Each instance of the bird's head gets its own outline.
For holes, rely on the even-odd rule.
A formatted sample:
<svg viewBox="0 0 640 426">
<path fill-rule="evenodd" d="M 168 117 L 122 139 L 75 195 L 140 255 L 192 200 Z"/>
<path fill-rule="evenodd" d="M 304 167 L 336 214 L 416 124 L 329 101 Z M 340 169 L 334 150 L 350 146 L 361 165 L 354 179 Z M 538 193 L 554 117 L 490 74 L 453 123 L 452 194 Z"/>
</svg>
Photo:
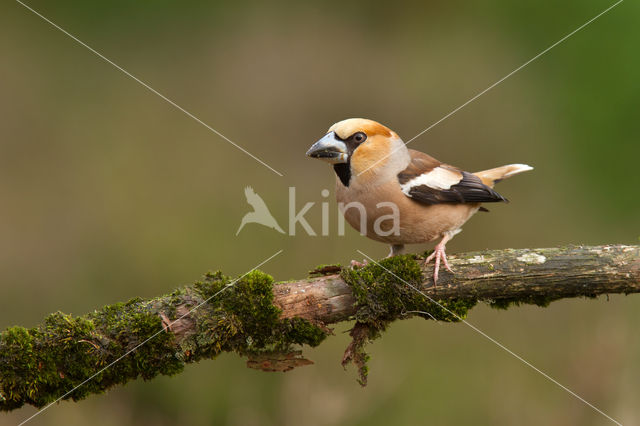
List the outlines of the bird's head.
<svg viewBox="0 0 640 426">
<path fill-rule="evenodd" d="M 375 121 L 361 118 L 351 118 L 336 123 L 329 128 L 328 133 L 314 144 L 307 152 L 307 156 L 325 161 L 333 165 L 343 184 L 347 185 L 352 175 L 369 174 L 374 175 L 386 170 L 395 173 L 405 168 L 409 160 L 409 154 L 404 144 L 397 134 L 385 126 Z"/>
</svg>

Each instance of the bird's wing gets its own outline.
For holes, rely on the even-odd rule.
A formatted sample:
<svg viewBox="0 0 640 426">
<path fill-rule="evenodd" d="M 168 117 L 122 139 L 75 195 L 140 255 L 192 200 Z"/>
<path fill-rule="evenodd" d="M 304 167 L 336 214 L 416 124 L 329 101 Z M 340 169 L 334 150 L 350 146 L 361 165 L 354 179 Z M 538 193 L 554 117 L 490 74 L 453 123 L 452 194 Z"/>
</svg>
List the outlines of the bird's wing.
<svg viewBox="0 0 640 426">
<path fill-rule="evenodd" d="M 407 168 L 398 174 L 398 180 L 404 194 L 420 203 L 429 205 L 445 203 L 473 203 L 507 201 L 505 198 L 483 183 L 480 178 L 470 173 L 440 162 L 432 157 L 419 151 L 409 150 L 411 162 Z"/>
<path fill-rule="evenodd" d="M 245 188 L 245 194 L 247 201 L 254 209 L 254 211 L 263 210 L 268 210 L 265 203 L 261 197 L 254 191 L 252 187 L 249 186 Z"/>
</svg>

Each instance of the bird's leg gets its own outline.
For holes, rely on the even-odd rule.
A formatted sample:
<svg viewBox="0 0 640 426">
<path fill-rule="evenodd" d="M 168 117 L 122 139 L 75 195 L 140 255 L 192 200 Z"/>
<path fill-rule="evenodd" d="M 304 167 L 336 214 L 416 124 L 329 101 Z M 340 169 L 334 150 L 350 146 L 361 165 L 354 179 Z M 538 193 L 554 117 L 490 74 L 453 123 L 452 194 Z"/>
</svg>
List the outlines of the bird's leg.
<svg viewBox="0 0 640 426">
<path fill-rule="evenodd" d="M 401 254 L 404 249 L 404 244 L 393 244 L 391 245 L 390 246 L 390 252 L 388 256 L 386 257 L 392 257 Z"/>
<path fill-rule="evenodd" d="M 434 247 L 434 252 L 425 259 L 425 265 L 429 263 L 433 259 L 435 259 L 434 272 L 434 287 L 436 286 L 438 278 L 438 274 L 441 260 L 445 267 L 448 271 L 453 273 L 449 265 L 446 257 L 445 248 L 446 243 L 453 237 L 449 234 L 445 234 L 441 241 Z"/>
<path fill-rule="evenodd" d="M 390 245 L 390 252 L 387 257 L 392 257 L 401 254 L 404 249 L 404 245 L 402 244 L 392 244 L 394 245 Z M 360 268 L 366 266 L 368 263 L 367 259 L 363 259 L 363 262 L 359 262 L 355 260 L 351 260 L 350 265 L 351 269 L 355 267 Z"/>
</svg>

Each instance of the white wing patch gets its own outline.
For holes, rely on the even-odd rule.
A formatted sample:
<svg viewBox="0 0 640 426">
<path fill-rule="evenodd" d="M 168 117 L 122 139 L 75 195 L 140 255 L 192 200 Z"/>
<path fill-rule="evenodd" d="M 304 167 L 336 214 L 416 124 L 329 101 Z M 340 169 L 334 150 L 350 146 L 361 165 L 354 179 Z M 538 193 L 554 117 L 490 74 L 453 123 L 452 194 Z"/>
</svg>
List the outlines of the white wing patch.
<svg viewBox="0 0 640 426">
<path fill-rule="evenodd" d="M 414 187 L 422 185 L 425 185 L 433 189 L 440 190 L 449 190 L 454 185 L 458 183 L 462 180 L 462 174 L 458 172 L 440 167 L 436 167 L 432 170 L 418 176 L 401 185 L 402 191 L 407 195 L 409 195 L 409 191 Z"/>
</svg>

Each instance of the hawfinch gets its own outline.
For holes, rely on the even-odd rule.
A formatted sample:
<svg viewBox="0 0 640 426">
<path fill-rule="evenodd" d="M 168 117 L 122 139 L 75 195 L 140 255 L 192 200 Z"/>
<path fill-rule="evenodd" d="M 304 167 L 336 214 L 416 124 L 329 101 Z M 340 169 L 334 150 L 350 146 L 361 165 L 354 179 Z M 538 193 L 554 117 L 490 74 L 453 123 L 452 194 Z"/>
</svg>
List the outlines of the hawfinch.
<svg viewBox="0 0 640 426">
<path fill-rule="evenodd" d="M 336 193 L 339 206 L 347 222 L 369 238 L 389 244 L 391 248 L 390 256 L 401 253 L 405 244 L 425 243 L 441 239 L 425 262 L 435 259 L 434 286 L 437 281 L 440 262 L 451 272 L 445 253 L 445 244 L 461 230 L 462 225 L 479 210 L 485 210 L 480 203 L 508 201 L 492 189 L 495 183 L 519 173 L 533 169 L 529 165 L 513 164 L 474 173 L 470 173 L 453 166 L 443 163 L 424 153 L 407 148 L 402 140 L 395 132 L 375 121 L 357 118 L 342 120 L 331 126 L 327 134 L 314 144 L 307 152 L 307 156 L 323 160 L 333 165 L 336 176 Z"/>
</svg>

